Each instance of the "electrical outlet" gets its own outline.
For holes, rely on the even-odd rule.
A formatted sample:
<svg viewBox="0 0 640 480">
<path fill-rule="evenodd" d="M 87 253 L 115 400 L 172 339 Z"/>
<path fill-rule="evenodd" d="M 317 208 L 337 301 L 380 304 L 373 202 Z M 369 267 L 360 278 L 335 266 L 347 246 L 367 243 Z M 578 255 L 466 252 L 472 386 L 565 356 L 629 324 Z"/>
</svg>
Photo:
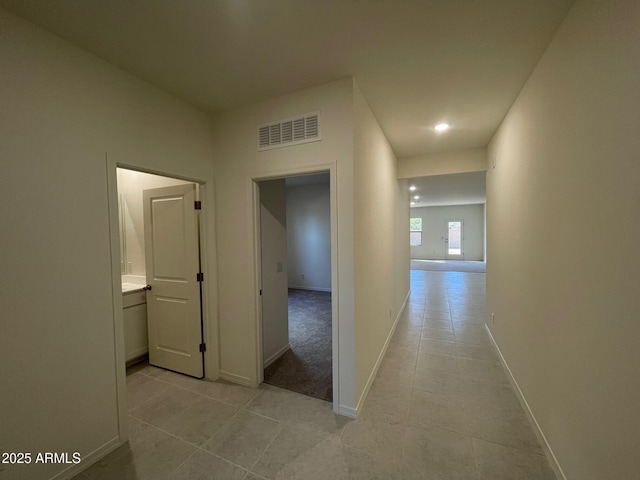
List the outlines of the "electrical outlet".
<svg viewBox="0 0 640 480">
<path fill-rule="evenodd" d="M 492 313 L 492 324 L 496 323 L 495 322 L 495 313 Z"/>
<path fill-rule="evenodd" d="M 283 271 L 283 263 L 280 261 L 278 261 L 277 264 L 277 273 L 279 273 Z"/>
</svg>

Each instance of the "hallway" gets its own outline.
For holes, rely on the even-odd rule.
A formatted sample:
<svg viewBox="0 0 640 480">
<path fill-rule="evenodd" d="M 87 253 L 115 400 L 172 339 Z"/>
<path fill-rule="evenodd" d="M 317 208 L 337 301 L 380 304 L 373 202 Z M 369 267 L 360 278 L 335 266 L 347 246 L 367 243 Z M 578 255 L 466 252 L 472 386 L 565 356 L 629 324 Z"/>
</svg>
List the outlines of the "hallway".
<svg viewBox="0 0 640 480">
<path fill-rule="evenodd" d="M 128 374 L 130 417 L 130 441 L 75 479 L 235 479 L 348 479 L 555 480 L 553 474 L 484 330 L 485 274 L 474 273 L 411 271 L 412 293 L 358 421 L 335 415 L 329 403 L 267 385 L 257 390 L 219 382 L 203 382 L 148 366 Z"/>
</svg>

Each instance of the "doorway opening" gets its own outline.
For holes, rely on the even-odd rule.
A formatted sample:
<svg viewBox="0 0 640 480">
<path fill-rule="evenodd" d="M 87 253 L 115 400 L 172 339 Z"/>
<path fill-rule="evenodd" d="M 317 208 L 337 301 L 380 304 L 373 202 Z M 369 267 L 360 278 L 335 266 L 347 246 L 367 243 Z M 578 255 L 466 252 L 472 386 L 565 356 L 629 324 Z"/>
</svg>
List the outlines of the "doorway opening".
<svg viewBox="0 0 640 480">
<path fill-rule="evenodd" d="M 463 222 L 460 220 L 451 220 L 447 222 L 447 236 L 445 240 L 446 246 L 446 252 L 445 259 L 464 259 L 463 248 Z"/>
<path fill-rule="evenodd" d="M 259 207 L 259 244 L 261 297 L 262 379 L 266 383 L 327 401 L 333 401 L 333 359 L 334 353 L 333 334 L 331 195 L 330 173 L 324 172 L 258 181 Z"/>
<path fill-rule="evenodd" d="M 117 167 L 116 180 L 118 200 L 118 222 L 121 259 L 120 266 L 122 293 L 125 362 L 128 366 L 147 360 L 151 365 L 199 378 L 204 378 L 204 360 L 202 283 L 204 279 L 200 257 L 200 212 L 202 205 L 200 199 L 200 185 L 194 182 Z"/>
</svg>

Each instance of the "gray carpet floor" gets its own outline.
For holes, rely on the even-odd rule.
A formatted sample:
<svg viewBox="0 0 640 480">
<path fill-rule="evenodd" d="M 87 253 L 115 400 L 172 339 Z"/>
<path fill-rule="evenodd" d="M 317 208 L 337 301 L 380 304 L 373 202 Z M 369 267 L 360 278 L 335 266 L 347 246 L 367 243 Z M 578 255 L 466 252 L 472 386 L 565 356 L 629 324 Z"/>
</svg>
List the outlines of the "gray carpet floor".
<svg viewBox="0 0 640 480">
<path fill-rule="evenodd" d="M 332 322 L 331 293 L 305 290 L 289 289 L 289 337 L 291 349 L 264 370 L 264 382 L 279 387 L 331 402 L 333 398 L 332 381 Z"/>
<path fill-rule="evenodd" d="M 423 260 L 411 259 L 411 270 L 438 271 L 464 272 L 477 273 L 486 273 L 486 263 L 481 261 L 444 260 Z"/>
</svg>

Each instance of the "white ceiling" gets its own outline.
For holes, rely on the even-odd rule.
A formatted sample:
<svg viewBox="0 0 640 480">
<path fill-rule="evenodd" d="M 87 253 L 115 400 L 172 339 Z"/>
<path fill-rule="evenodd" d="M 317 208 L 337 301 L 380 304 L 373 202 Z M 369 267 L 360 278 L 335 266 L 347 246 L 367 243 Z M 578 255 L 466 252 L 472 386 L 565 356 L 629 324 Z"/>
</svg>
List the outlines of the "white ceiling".
<svg viewBox="0 0 640 480">
<path fill-rule="evenodd" d="M 165 90 L 209 112 L 214 113 L 349 76 L 354 76 L 398 157 L 443 151 L 486 146 L 565 16 L 573 0 L 155 0 L 0 0 L 0 5 Z M 430 127 L 445 119 L 454 127 L 444 134 L 435 134 Z"/>
<path fill-rule="evenodd" d="M 431 206 L 459 205 L 472 204 L 480 204 L 486 202 L 486 172 L 474 172 L 466 173 L 423 177 L 411 179 L 409 184 L 416 187 L 415 191 L 411 192 L 411 201 L 415 203 L 411 208 Z M 421 198 L 413 199 L 417 194 Z"/>
</svg>

